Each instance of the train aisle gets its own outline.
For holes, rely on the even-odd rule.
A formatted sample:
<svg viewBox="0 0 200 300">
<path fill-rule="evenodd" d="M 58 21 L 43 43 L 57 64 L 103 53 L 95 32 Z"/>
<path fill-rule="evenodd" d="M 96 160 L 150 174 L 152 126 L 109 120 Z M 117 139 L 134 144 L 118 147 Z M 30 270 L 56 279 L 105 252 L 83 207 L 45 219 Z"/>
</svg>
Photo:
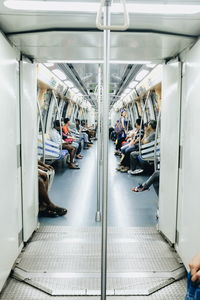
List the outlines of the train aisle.
<svg viewBox="0 0 200 300">
<path fill-rule="evenodd" d="M 56 166 L 56 174 L 50 195 L 53 202 L 60 206 L 68 208 L 68 214 L 61 218 L 52 219 L 44 218 L 40 218 L 41 224 L 49 225 L 76 226 L 100 226 L 100 224 L 95 222 L 96 205 L 97 197 L 97 174 L 96 151 L 97 144 L 95 141 L 94 144 L 89 150 L 84 151 L 84 156 L 83 160 L 78 160 L 81 170 L 71 170 L 64 167 L 60 162 Z M 142 193 L 135 193 L 131 192 L 131 187 L 136 186 L 148 177 L 142 176 L 135 176 L 120 173 L 115 170 L 119 161 L 119 159 L 113 155 L 114 151 L 114 147 L 113 142 L 110 141 L 109 148 L 109 196 L 108 219 L 108 226 L 116 226 L 120 227 L 135 226 L 151 226 L 156 224 L 157 195 L 151 186 L 150 190 Z"/>
<path fill-rule="evenodd" d="M 69 211 L 66 216 L 53 219 L 41 219 L 41 225 L 21 254 L 14 269 L 13 275 L 10 279 L 0 298 L 2 300 L 44 300 L 56 299 L 63 300 L 83 300 L 83 296 L 87 296 L 87 299 L 94 300 L 99 299 L 100 291 L 101 249 L 101 231 L 100 224 L 96 224 L 94 220 L 96 205 L 96 143 L 94 146 L 85 153 L 85 157 L 80 163 L 81 170 L 69 170 L 60 166 L 56 169 L 57 173 L 51 194 L 51 199 L 58 204 L 67 207 Z M 184 268 L 175 252 L 162 238 L 157 231 L 155 226 L 156 220 L 155 216 L 157 204 L 157 197 L 153 189 L 139 194 L 130 192 L 130 188 L 145 177 L 134 178 L 126 174 L 118 173 L 115 169 L 118 160 L 113 154 L 114 147 L 110 141 L 109 156 L 110 160 L 109 167 L 109 190 L 108 251 L 107 255 L 108 265 L 107 293 L 108 299 L 119 300 L 125 299 L 134 300 L 142 300 L 146 299 L 155 300 L 180 300 L 184 298 L 185 290 Z"/>
</svg>

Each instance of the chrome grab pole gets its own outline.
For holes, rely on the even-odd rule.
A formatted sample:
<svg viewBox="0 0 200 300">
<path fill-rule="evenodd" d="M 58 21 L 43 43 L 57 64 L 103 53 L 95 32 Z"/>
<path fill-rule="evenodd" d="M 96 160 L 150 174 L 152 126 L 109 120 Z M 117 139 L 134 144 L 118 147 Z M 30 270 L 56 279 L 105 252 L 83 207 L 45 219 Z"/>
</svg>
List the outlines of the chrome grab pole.
<svg viewBox="0 0 200 300">
<path fill-rule="evenodd" d="M 102 110 L 103 114 L 102 125 L 102 149 L 103 153 L 102 184 L 102 198 L 103 196 L 102 203 L 102 239 L 101 260 L 101 300 L 106 300 L 107 275 L 107 219 L 108 197 L 108 142 L 109 134 L 108 136 L 109 124 L 109 103 L 110 105 L 109 96 L 110 69 L 110 30 L 106 29 L 104 31 L 104 55 L 103 78 L 103 101 Z M 110 1 L 106 1 L 105 5 L 104 16 L 104 22 L 105 26 L 110 26 L 110 5 L 111 5 Z"/>
<path fill-rule="evenodd" d="M 157 123 L 155 135 L 155 140 L 154 155 L 154 171 L 157 171 L 157 144 L 159 129 L 159 124 L 161 117 L 161 109 L 160 109 L 157 120 Z"/>
<path fill-rule="evenodd" d="M 102 100 L 101 77 L 101 67 L 99 64 L 98 73 L 98 96 L 97 94 L 98 100 L 98 128 L 97 135 L 98 133 L 97 148 L 97 205 L 96 218 L 95 218 L 97 223 L 101 221 L 101 209 L 100 204 L 101 206 L 102 192 L 102 184 L 101 180 L 102 168 L 102 141 L 101 136 L 102 128 L 101 130 L 102 122 L 102 110 L 101 112 L 102 106 Z"/>
<path fill-rule="evenodd" d="M 62 128 L 61 121 L 61 117 L 60 113 L 57 99 L 54 91 L 52 89 L 52 92 L 56 105 L 58 113 L 58 116 L 60 124 L 60 130 L 61 140 L 62 140 Z M 61 141 L 60 150 L 61 152 L 62 150 L 62 141 Z"/>
<path fill-rule="evenodd" d="M 44 129 L 44 125 L 42 117 L 42 114 L 38 98 L 37 99 L 37 105 L 39 113 L 41 124 L 42 132 L 42 136 L 43 152 L 43 158 L 42 160 L 44 164 L 45 162 L 45 136 Z"/>
<path fill-rule="evenodd" d="M 149 97 L 151 91 L 149 90 L 147 94 L 147 95 L 144 106 L 142 112 L 142 114 L 140 126 L 140 132 L 139 147 L 139 155 L 141 155 L 141 133 L 142 125 L 144 118 L 144 116 L 147 104 Z"/>
</svg>

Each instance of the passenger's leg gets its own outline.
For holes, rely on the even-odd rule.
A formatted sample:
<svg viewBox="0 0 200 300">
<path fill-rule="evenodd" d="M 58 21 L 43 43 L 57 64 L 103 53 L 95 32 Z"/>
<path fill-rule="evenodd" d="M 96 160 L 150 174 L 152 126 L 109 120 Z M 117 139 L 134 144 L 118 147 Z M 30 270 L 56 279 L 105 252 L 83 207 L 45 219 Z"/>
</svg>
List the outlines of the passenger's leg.
<svg viewBox="0 0 200 300">
<path fill-rule="evenodd" d="M 81 151 L 82 145 L 81 147 L 81 142 L 80 141 L 78 142 L 74 142 L 73 141 L 72 146 L 76 148 L 76 155 L 79 155 Z"/>
<path fill-rule="evenodd" d="M 138 156 L 138 164 L 139 164 L 141 169 L 145 171 L 144 172 L 152 174 L 154 170 L 154 166 L 152 165 L 148 162 L 144 160 L 143 160 L 141 156 Z"/>
<path fill-rule="evenodd" d="M 67 213 L 67 209 L 59 207 L 53 204 L 50 199 L 47 192 L 45 183 L 43 179 L 40 175 L 38 179 L 39 187 L 39 211 L 41 216 L 53 217 L 65 215 Z"/>
<path fill-rule="evenodd" d="M 55 171 L 54 169 L 50 169 L 50 171 L 49 169 L 47 173 L 48 175 L 48 192 L 50 190 L 54 179 Z"/>
<path fill-rule="evenodd" d="M 76 148 L 69 144 L 65 143 L 63 143 L 62 146 L 62 148 L 68 150 L 70 155 L 70 164 L 73 164 L 75 154 L 76 150 Z"/>
<path fill-rule="evenodd" d="M 144 188 L 148 189 L 152 184 L 158 182 L 159 180 L 160 171 L 155 171 L 148 179 L 147 181 L 142 184 Z"/>
<path fill-rule="evenodd" d="M 138 151 L 134 151 L 136 152 L 131 152 L 130 155 L 130 170 L 133 171 L 136 169 L 138 162 Z"/>
<path fill-rule="evenodd" d="M 141 192 L 149 189 L 150 186 L 155 183 L 159 183 L 159 177 L 160 171 L 156 171 L 153 173 L 154 174 L 150 176 L 147 181 L 140 185 L 134 188 L 132 188 L 132 191 L 137 192 Z"/>
</svg>

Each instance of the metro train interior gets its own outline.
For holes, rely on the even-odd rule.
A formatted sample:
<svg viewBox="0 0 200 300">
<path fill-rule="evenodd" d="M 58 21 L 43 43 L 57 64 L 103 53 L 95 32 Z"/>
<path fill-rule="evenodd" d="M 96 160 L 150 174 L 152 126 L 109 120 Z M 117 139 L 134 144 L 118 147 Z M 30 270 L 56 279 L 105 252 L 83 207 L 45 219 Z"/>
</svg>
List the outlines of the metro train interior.
<svg viewBox="0 0 200 300">
<path fill-rule="evenodd" d="M 1 107 L 0 111 L 1 137 L 1 156 L 0 190 L 1 198 L 0 221 L 0 300 L 98 299 L 161 300 L 200 299 L 196 298 L 186 298 L 187 288 L 187 276 L 191 260 L 200 250 L 200 240 L 198 235 L 200 203 L 199 198 L 199 159 L 200 103 L 199 99 L 200 65 L 200 2 L 191 0 L 119 0 L 114 1 L 92 0 L 59 1 L 55 0 L 0 0 L 0 73 Z"/>
</svg>

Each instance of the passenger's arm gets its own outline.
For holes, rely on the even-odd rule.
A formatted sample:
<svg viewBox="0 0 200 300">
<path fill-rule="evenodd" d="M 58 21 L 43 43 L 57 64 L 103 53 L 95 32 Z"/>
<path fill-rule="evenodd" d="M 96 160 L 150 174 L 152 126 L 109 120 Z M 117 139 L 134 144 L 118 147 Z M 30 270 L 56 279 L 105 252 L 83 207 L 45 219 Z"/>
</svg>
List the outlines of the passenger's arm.
<svg viewBox="0 0 200 300">
<path fill-rule="evenodd" d="M 39 160 L 38 161 L 38 166 L 40 169 L 45 171 L 47 169 L 48 170 L 53 169 L 54 171 L 54 168 L 50 165 L 44 163 Z"/>
<path fill-rule="evenodd" d="M 189 265 L 192 277 L 192 281 L 199 281 L 200 283 L 200 254 L 199 252 L 196 256 L 195 255 Z"/>
</svg>

